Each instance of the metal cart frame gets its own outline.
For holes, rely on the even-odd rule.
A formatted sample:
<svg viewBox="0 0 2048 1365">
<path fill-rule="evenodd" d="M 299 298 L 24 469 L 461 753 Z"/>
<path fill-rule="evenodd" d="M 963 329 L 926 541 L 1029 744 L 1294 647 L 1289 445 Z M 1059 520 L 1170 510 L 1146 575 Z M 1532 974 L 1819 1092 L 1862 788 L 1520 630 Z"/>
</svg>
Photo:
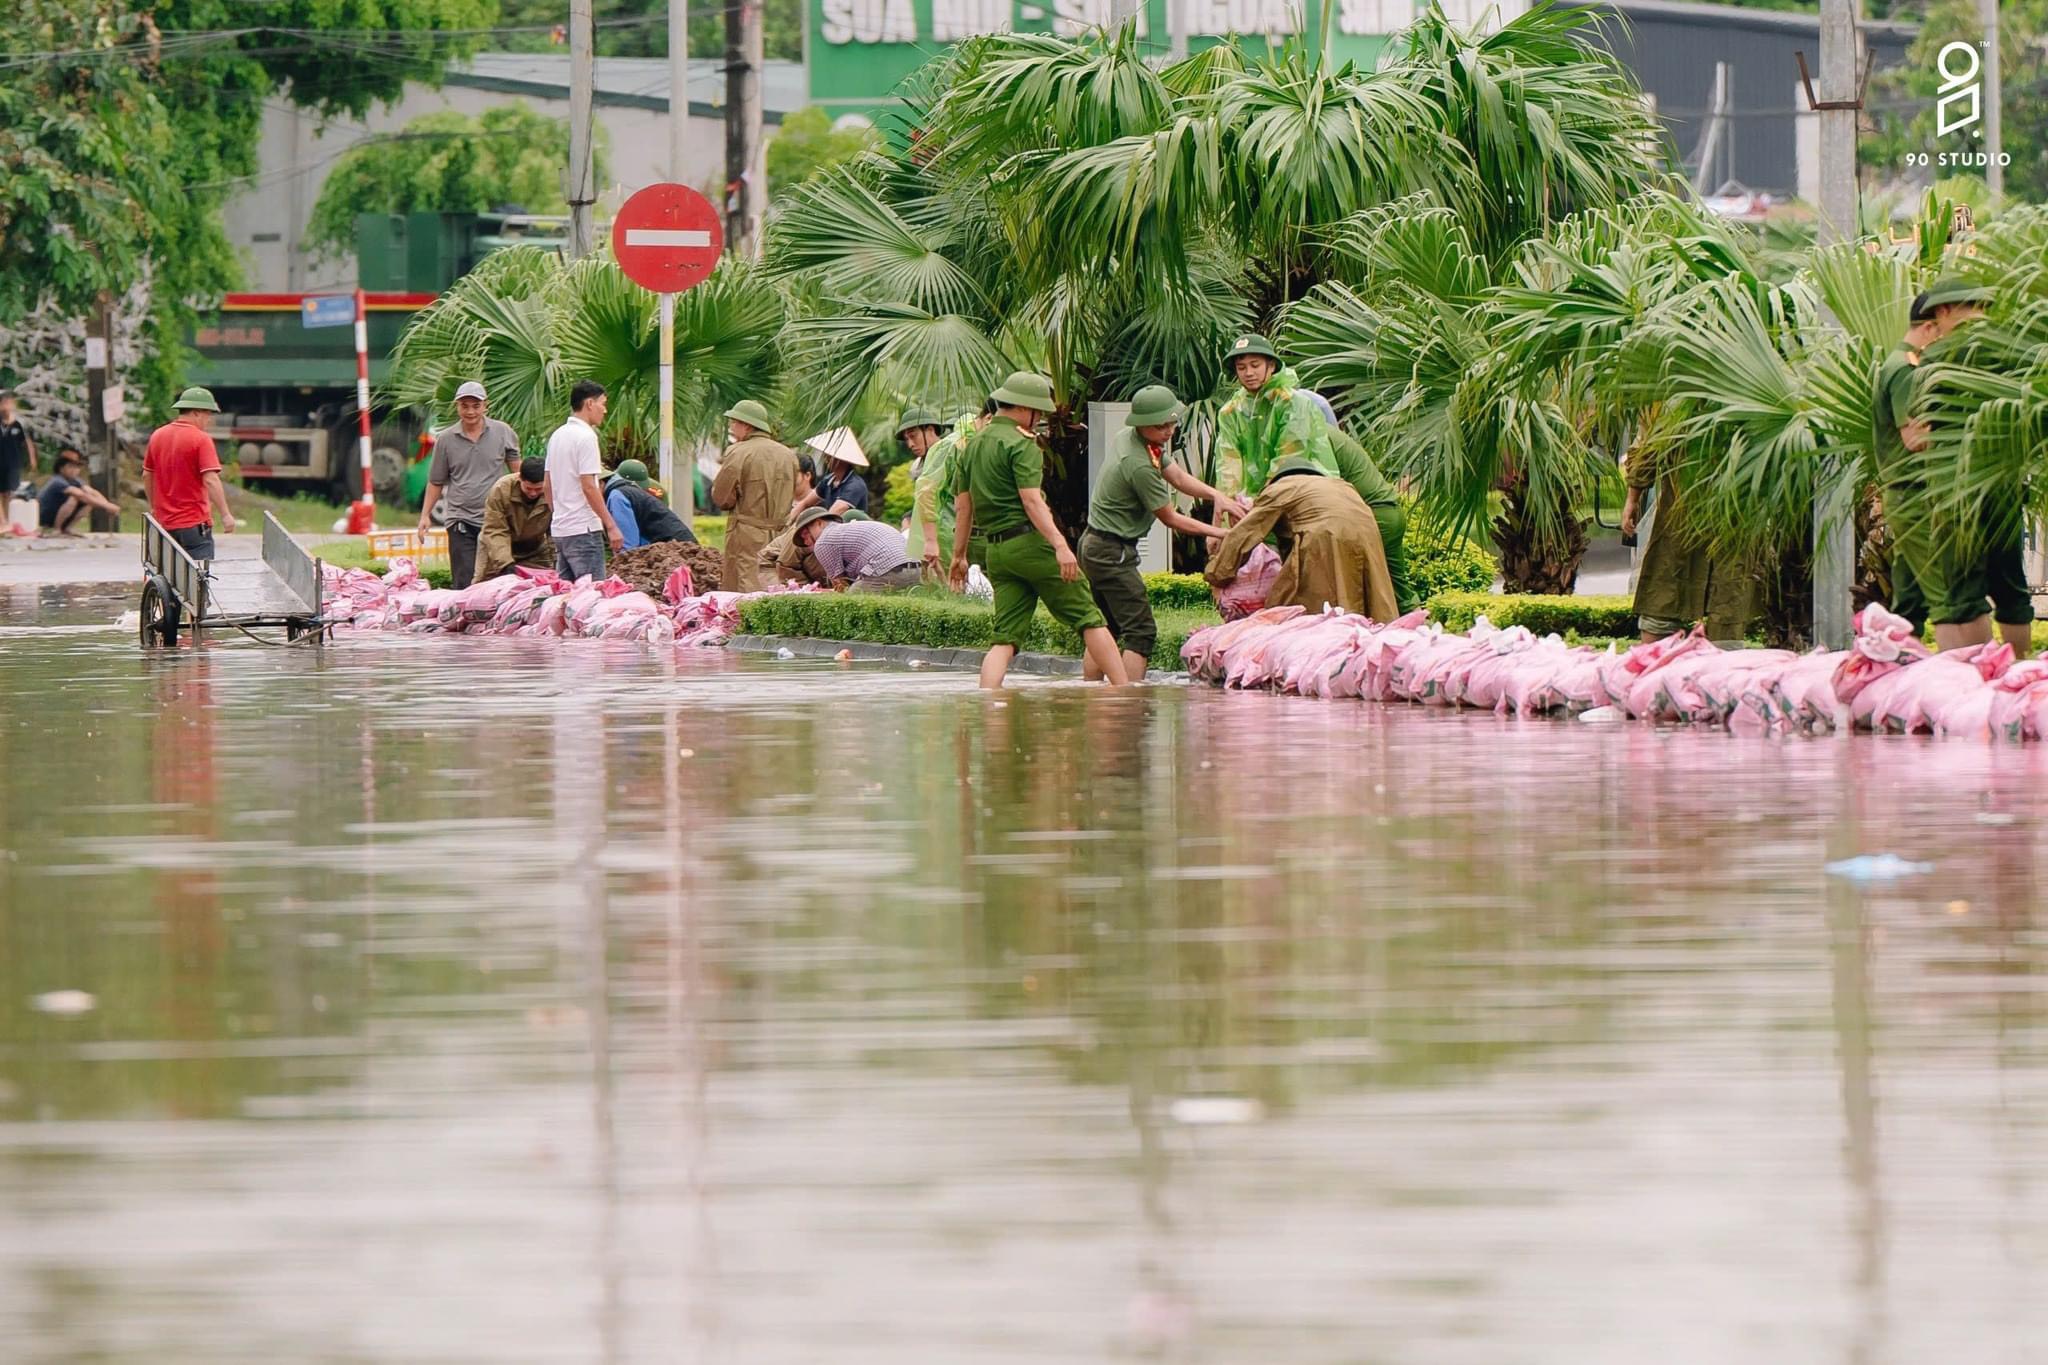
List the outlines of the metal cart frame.
<svg viewBox="0 0 2048 1365">
<path fill-rule="evenodd" d="M 144 575 L 141 603 L 141 641 L 146 646 L 174 646 L 185 624 L 197 639 L 209 625 L 237 628 L 283 627 L 290 642 L 310 633 L 319 634 L 322 599 L 322 565 L 266 510 L 263 519 L 262 559 L 197 561 L 151 516 L 146 515 L 142 543 Z"/>
</svg>

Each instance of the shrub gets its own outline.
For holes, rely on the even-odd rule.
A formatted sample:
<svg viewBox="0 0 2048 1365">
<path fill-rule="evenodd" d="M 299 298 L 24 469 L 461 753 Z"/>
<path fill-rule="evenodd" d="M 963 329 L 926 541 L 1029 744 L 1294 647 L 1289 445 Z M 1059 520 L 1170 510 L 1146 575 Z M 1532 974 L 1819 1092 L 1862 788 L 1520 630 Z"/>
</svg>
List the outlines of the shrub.
<svg viewBox="0 0 2048 1365">
<path fill-rule="evenodd" d="M 1499 575 L 1498 561 L 1491 552 L 1462 536 L 1452 534 L 1438 521 L 1420 512 L 1415 504 L 1409 503 L 1410 520 L 1403 539 L 1410 577 L 1418 595 L 1425 601 L 1446 593 L 1486 593 Z"/>
<path fill-rule="evenodd" d="M 1634 637 L 1638 632 L 1631 596 L 1498 595 L 1480 592 L 1448 592 L 1433 596 L 1427 603 L 1431 618 L 1450 630 L 1467 631 L 1482 614 L 1496 627 L 1520 625 L 1539 635 L 1554 633 L 1565 635 L 1575 632 L 1582 638 Z"/>
<path fill-rule="evenodd" d="M 943 649 L 986 650 L 993 642 L 994 612 L 986 605 L 947 594 L 923 591 L 891 596 L 840 594 L 787 594 L 762 597 L 740 604 L 744 633 L 778 635 Z M 1179 653 L 1189 634 L 1219 619 L 1213 611 L 1180 608 L 1156 612 L 1160 635 L 1150 663 L 1160 669 L 1180 669 Z M 1078 657 L 1082 651 L 1078 636 L 1040 612 L 1033 622 L 1029 650 Z"/>
<path fill-rule="evenodd" d="M 901 526 L 913 509 L 915 480 L 911 466 L 905 462 L 887 470 L 877 519 L 893 527 Z"/>
<path fill-rule="evenodd" d="M 1197 574 L 1162 573 L 1144 574 L 1148 598 L 1156 611 L 1162 609 L 1214 610 L 1214 597 L 1206 579 Z"/>
</svg>

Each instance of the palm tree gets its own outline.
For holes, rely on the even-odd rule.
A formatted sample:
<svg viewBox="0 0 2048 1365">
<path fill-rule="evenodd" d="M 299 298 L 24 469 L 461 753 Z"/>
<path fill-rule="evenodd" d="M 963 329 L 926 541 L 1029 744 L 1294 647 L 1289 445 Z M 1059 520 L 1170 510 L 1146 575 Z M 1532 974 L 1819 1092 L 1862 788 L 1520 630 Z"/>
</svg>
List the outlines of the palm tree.
<svg viewBox="0 0 2048 1365">
<path fill-rule="evenodd" d="M 608 448 L 620 457 L 649 455 L 658 436 L 656 297 L 629 281 L 606 254 L 569 263 L 542 247 L 516 247 L 493 253 L 419 315 L 400 338 L 384 388 L 388 401 L 449 412 L 454 390 L 464 380 L 481 378 L 491 395 L 492 414 L 518 430 L 523 449 L 538 450 L 568 411 L 568 389 L 581 377 L 599 380 L 612 396 Z M 782 294 L 748 264 L 729 256 L 706 282 L 678 298 L 675 318 L 676 430 L 683 441 L 717 436 L 725 407 L 774 385 L 782 369 L 781 335 L 786 307 Z"/>
</svg>

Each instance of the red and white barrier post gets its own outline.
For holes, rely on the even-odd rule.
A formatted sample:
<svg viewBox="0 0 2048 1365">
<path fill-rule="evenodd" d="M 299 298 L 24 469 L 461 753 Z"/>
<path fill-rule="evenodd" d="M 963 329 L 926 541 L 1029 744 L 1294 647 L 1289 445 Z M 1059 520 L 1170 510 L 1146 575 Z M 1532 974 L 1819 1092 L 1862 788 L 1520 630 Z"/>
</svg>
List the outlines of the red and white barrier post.
<svg viewBox="0 0 2048 1365">
<path fill-rule="evenodd" d="M 364 291 L 359 287 L 354 292 L 354 335 L 357 364 L 357 394 L 359 414 L 359 459 L 361 475 L 361 499 L 351 506 L 348 521 L 348 534 L 367 534 L 374 527 L 374 502 L 372 476 L 372 428 L 370 403 L 366 300 Z"/>
</svg>

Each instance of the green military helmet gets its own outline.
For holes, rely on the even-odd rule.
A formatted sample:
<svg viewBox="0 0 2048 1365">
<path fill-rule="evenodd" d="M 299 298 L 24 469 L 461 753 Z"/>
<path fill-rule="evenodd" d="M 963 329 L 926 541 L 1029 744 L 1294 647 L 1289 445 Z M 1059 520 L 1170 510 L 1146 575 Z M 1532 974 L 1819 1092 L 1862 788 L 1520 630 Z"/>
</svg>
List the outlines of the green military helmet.
<svg viewBox="0 0 2048 1365">
<path fill-rule="evenodd" d="M 614 472 L 619 477 L 641 488 L 645 489 L 650 484 L 650 475 L 644 461 L 629 458 L 619 463 Z"/>
<path fill-rule="evenodd" d="M 193 385 L 182 392 L 172 406 L 176 411 L 201 410 L 218 413 L 220 409 L 215 397 L 207 388 Z"/>
<path fill-rule="evenodd" d="M 1924 294 L 1924 304 L 1930 308 L 1951 305 L 1982 305 L 1990 303 L 1995 296 L 1993 289 L 1971 283 L 1955 275 L 1943 275 Z"/>
<path fill-rule="evenodd" d="M 775 428 L 773 419 L 763 404 L 752 398 L 737 402 L 723 414 L 726 419 L 739 421 L 759 431 L 770 432 Z"/>
<path fill-rule="evenodd" d="M 912 406 L 904 412 L 897 426 L 895 434 L 899 437 L 911 430 L 921 427 L 942 428 L 946 425 L 940 413 L 935 409 L 923 406 Z"/>
<path fill-rule="evenodd" d="M 998 403 L 1007 406 L 1022 407 L 1049 414 L 1056 410 L 1052 383 L 1046 376 L 1020 370 L 1011 374 L 990 396 Z"/>
<path fill-rule="evenodd" d="M 1308 458 L 1300 456 L 1290 456 L 1278 462 L 1272 469 L 1268 478 L 1268 485 L 1287 475 L 1304 474 L 1327 476 L 1327 471 Z"/>
<path fill-rule="evenodd" d="M 1126 419 L 1126 425 L 1134 428 L 1160 426 L 1177 423 L 1185 413 L 1185 407 L 1168 386 L 1154 385 L 1142 389 L 1132 398 L 1130 410 Z"/>
<path fill-rule="evenodd" d="M 1251 333 L 1237 335 L 1225 359 L 1226 368 L 1243 356 L 1260 356 L 1272 360 L 1277 366 L 1281 359 L 1270 341 L 1263 335 Z"/>
</svg>

